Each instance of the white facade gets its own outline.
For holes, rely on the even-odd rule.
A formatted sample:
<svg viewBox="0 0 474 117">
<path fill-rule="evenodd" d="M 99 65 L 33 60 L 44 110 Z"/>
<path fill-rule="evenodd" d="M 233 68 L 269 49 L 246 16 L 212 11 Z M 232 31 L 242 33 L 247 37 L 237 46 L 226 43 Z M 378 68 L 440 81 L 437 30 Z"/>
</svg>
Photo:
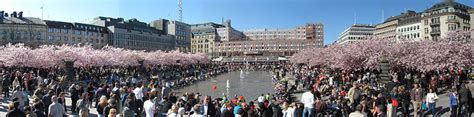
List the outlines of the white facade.
<svg viewBox="0 0 474 117">
<path fill-rule="evenodd" d="M 243 40 L 245 37 L 243 33 L 229 26 L 225 26 L 227 27 L 216 28 L 217 32 L 218 38 L 220 38 L 221 41 L 230 41 Z"/>
<path fill-rule="evenodd" d="M 375 27 L 370 25 L 360 24 L 356 24 L 349 27 L 343 32 L 340 35 L 336 43 L 336 44 L 340 44 L 349 43 L 361 40 L 365 40 L 373 35 L 374 31 L 375 31 Z"/>
<path fill-rule="evenodd" d="M 190 51 L 191 41 L 191 26 L 188 24 L 182 22 L 176 21 L 169 21 L 167 27 L 167 34 L 173 35 L 175 38 L 176 42 L 175 47 L 178 49 L 183 52 L 187 52 Z"/>
<path fill-rule="evenodd" d="M 470 36 L 473 41 L 474 39 L 474 22 L 471 22 L 470 25 L 471 25 L 470 28 L 471 35 Z M 471 9 L 470 12 L 470 21 L 474 21 L 474 9 Z"/>
<path fill-rule="evenodd" d="M 415 41 L 420 41 L 421 39 L 421 32 L 422 34 L 421 26 L 421 22 L 419 22 L 417 23 L 410 24 L 404 25 L 399 25 L 396 30 L 397 32 L 397 39 L 407 39 Z"/>
<path fill-rule="evenodd" d="M 266 40 L 285 39 L 317 39 L 317 40 L 322 42 L 323 38 L 324 38 L 323 33 L 323 24 L 319 23 L 311 23 L 305 25 L 299 26 L 293 29 L 257 29 L 244 31 L 245 36 L 250 40 Z"/>
</svg>

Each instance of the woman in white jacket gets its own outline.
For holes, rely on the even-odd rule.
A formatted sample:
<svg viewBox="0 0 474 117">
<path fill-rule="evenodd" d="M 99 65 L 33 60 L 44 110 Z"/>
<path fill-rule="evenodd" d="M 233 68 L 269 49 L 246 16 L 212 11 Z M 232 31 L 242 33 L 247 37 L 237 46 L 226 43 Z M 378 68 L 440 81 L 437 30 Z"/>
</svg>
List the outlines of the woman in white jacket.
<svg viewBox="0 0 474 117">
<path fill-rule="evenodd" d="M 432 91 L 434 90 L 430 89 L 429 88 L 429 92 L 426 97 L 426 102 L 427 104 L 425 105 L 428 105 L 429 109 L 432 113 L 433 116 L 435 116 L 436 112 L 436 104 L 438 97 L 436 93 Z"/>
<path fill-rule="evenodd" d="M 288 102 L 284 102 L 282 106 L 282 109 L 283 117 L 294 117 L 295 105 L 295 103 L 290 104 L 292 105 L 288 104 Z"/>
</svg>

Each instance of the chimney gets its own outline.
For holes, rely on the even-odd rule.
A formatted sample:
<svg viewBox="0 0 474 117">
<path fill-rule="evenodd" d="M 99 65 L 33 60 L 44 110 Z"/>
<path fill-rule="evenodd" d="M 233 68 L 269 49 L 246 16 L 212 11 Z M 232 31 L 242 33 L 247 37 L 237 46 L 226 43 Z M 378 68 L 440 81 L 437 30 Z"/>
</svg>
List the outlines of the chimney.
<svg viewBox="0 0 474 117">
<path fill-rule="evenodd" d="M 16 18 L 17 17 L 17 13 L 18 12 L 14 11 L 11 16 L 11 17 L 15 17 Z"/>
<path fill-rule="evenodd" d="M 7 17 L 9 16 L 8 13 L 4 13 L 4 16 Z"/>
<path fill-rule="evenodd" d="M 4 11 L 0 11 L 0 23 L 3 23 L 4 13 Z"/>
<path fill-rule="evenodd" d="M 20 11 L 18 14 L 19 19 L 20 18 L 23 18 L 23 11 Z"/>
</svg>

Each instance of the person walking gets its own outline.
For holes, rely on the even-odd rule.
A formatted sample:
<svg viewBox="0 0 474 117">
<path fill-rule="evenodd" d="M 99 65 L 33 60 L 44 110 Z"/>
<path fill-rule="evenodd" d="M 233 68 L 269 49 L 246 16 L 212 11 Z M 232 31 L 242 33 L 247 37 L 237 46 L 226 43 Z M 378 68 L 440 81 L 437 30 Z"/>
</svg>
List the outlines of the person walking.
<svg viewBox="0 0 474 117">
<path fill-rule="evenodd" d="M 104 108 L 108 105 L 107 102 L 107 98 L 104 94 L 104 96 L 101 96 L 99 100 L 97 108 L 96 108 L 98 113 L 98 117 L 104 117 L 104 113 L 102 112 L 104 112 Z"/>
<path fill-rule="evenodd" d="M 450 105 L 451 117 L 457 117 L 458 109 L 458 104 L 459 100 L 457 92 L 455 89 L 452 89 L 452 93 L 450 95 Z"/>
<path fill-rule="evenodd" d="M 436 115 L 436 103 L 438 98 L 437 94 L 432 90 L 434 89 L 429 89 L 429 92 L 426 97 L 426 102 L 427 104 L 425 105 L 428 105 L 430 112 L 431 110 L 432 116 L 434 116 Z"/>
<path fill-rule="evenodd" d="M 10 110 L 6 115 L 6 117 L 26 117 L 26 114 L 25 113 L 21 111 L 19 105 L 20 107 L 20 102 L 16 101 L 14 102 L 12 103 L 14 104 L 10 104 L 9 109 Z"/>
<path fill-rule="evenodd" d="M 360 111 L 362 111 L 362 106 L 361 105 L 357 105 L 354 112 L 350 113 L 349 116 L 350 117 L 365 117 L 368 115 L 366 114 Z"/>
<path fill-rule="evenodd" d="M 314 103 L 315 105 L 314 96 L 310 87 L 308 87 L 308 91 L 302 94 L 301 101 L 304 104 L 303 117 L 313 117 L 315 114 Z"/>
<path fill-rule="evenodd" d="M 4 102 L 5 101 L 10 98 L 9 92 L 10 90 L 10 83 L 11 85 L 10 78 L 8 76 L 4 75 L 3 74 L 2 88 L 2 92 L 4 95 L 4 100 L 5 98 Z"/>
<path fill-rule="evenodd" d="M 414 84 L 414 87 L 411 92 L 411 99 L 413 107 L 414 113 L 414 117 L 419 117 L 420 115 L 419 111 L 421 110 L 421 107 L 423 99 L 423 88 L 422 90 L 419 86 L 419 84 Z"/>
<path fill-rule="evenodd" d="M 58 102 L 58 97 L 56 96 L 52 96 L 52 103 L 49 107 L 49 110 L 48 117 L 63 117 L 66 113 L 64 109 L 64 106 Z"/>
<path fill-rule="evenodd" d="M 155 106 L 154 102 L 151 100 L 155 97 L 151 97 L 151 98 L 144 102 L 143 107 L 143 109 L 145 112 L 146 117 L 154 117 L 154 113 L 155 113 L 157 112 Z"/>
<path fill-rule="evenodd" d="M 76 113 L 77 101 L 79 100 L 80 96 L 78 89 L 79 87 L 74 84 L 73 83 L 69 89 L 70 94 L 72 102 L 70 103 L 72 103 L 71 108 L 72 113 Z"/>
<path fill-rule="evenodd" d="M 81 99 L 80 98 L 77 102 L 77 105 L 76 112 L 79 112 L 79 116 L 82 117 L 88 117 L 89 115 L 89 108 L 88 108 L 91 104 L 89 100 L 89 94 L 86 92 L 82 94 Z"/>
<path fill-rule="evenodd" d="M 470 91 L 467 87 L 467 84 L 463 84 L 462 86 L 461 84 L 461 88 L 458 93 L 459 93 L 458 97 L 459 101 L 459 110 L 460 110 L 458 115 L 465 116 L 471 116 L 472 111 L 470 111 L 471 107 L 470 106 L 471 100 L 472 102 L 471 97 L 472 95 Z"/>
</svg>

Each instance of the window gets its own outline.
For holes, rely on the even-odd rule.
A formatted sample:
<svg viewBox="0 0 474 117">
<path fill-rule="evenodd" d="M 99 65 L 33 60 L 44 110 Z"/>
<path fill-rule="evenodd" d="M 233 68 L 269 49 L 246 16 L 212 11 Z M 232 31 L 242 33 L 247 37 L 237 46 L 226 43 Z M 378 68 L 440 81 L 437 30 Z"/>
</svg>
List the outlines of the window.
<svg viewBox="0 0 474 117">
<path fill-rule="evenodd" d="M 63 29 L 64 34 L 67 34 L 69 32 L 68 29 Z"/>
<path fill-rule="evenodd" d="M 48 40 L 52 41 L 53 39 L 54 41 L 54 37 L 52 36 L 48 36 Z"/>
<path fill-rule="evenodd" d="M 456 18 L 456 16 L 448 16 L 448 20 L 455 20 Z"/>
<path fill-rule="evenodd" d="M 52 28 L 48 28 L 48 32 L 50 33 L 54 32 L 54 29 Z"/>
</svg>

